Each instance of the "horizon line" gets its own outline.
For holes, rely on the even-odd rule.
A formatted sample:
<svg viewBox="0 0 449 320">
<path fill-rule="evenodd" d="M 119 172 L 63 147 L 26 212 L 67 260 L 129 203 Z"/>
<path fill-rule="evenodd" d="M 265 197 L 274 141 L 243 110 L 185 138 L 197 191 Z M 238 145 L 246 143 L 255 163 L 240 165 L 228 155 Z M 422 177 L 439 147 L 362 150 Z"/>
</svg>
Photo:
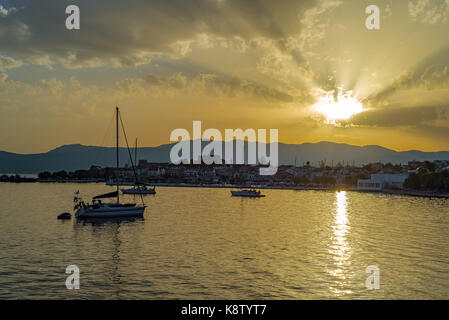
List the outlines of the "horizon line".
<svg viewBox="0 0 449 320">
<path fill-rule="evenodd" d="M 344 145 L 354 147 L 358 147 L 362 148 L 367 147 L 378 147 L 392 151 L 397 152 L 417 152 L 430 153 L 449 152 L 449 150 L 429 151 L 425 151 L 414 149 L 400 151 L 382 146 L 373 144 L 365 145 L 358 145 L 340 142 L 325 141 L 323 140 L 318 142 L 309 142 L 295 143 L 277 142 L 277 143 L 285 145 L 297 146 L 307 144 L 315 144 L 326 143 L 338 145 Z M 116 148 L 113 145 L 109 146 L 90 145 L 79 143 L 72 143 L 70 144 L 63 144 L 43 152 L 27 153 L 22 153 L 12 152 L 4 150 L 0 150 L 2 152 L 19 155 L 31 155 L 44 154 L 66 146 L 81 146 L 86 147 L 109 148 Z M 163 146 L 175 144 L 181 141 L 161 144 L 153 146 L 147 146 L 137 147 L 138 149 L 149 148 L 157 148 Z M 195 141 L 200 140 L 204 142 L 210 142 L 214 140 L 200 139 L 191 139 L 188 141 Z M 229 142 L 232 140 L 219 140 L 219 142 Z M 239 139 L 234 139 L 231 141 L 242 141 Z M 257 143 L 258 141 L 248 141 L 253 143 Z M 118 148 L 126 148 L 126 146 L 121 146 Z M 248 142 L 246 138 L 243 142 Z M 272 143 L 266 142 L 267 145 Z M 133 145 L 130 149 L 134 149 Z"/>
</svg>

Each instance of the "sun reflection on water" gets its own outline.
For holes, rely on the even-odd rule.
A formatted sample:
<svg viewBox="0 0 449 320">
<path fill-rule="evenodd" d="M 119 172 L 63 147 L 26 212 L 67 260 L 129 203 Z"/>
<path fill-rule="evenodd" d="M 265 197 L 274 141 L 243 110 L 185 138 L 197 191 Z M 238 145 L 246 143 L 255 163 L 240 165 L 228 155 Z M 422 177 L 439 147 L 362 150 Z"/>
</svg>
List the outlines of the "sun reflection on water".
<svg viewBox="0 0 449 320">
<path fill-rule="evenodd" d="M 348 243 L 347 238 L 350 228 L 348 217 L 348 212 L 347 208 L 348 204 L 347 195 L 346 191 L 340 191 L 336 193 L 335 208 L 335 216 L 334 223 L 332 227 L 331 245 L 330 246 L 329 251 L 333 258 L 334 262 L 333 269 L 329 270 L 329 274 L 336 278 L 336 282 L 337 286 L 331 288 L 335 294 L 339 295 L 352 293 L 352 290 L 344 289 L 347 278 L 348 268 L 351 264 L 351 248 Z"/>
</svg>

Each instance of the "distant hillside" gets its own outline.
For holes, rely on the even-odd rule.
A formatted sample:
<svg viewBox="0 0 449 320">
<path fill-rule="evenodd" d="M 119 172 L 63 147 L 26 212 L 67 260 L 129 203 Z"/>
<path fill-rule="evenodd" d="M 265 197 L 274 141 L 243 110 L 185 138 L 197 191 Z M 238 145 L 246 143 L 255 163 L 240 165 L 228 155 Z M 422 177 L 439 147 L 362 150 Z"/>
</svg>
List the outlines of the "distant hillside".
<svg viewBox="0 0 449 320">
<path fill-rule="evenodd" d="M 320 161 L 325 160 L 327 164 L 342 162 L 359 165 L 374 162 L 406 163 L 412 160 L 422 161 L 427 160 L 449 160 L 449 151 L 433 152 L 410 151 L 398 152 L 378 146 L 357 146 L 327 142 L 291 144 L 279 143 L 279 164 L 294 164 L 296 159 L 298 166 L 308 161 L 315 165 Z M 17 154 L 0 151 L 0 173 L 38 173 L 44 171 L 55 171 L 62 170 L 71 171 L 79 169 L 88 169 L 91 165 L 108 166 L 115 166 L 115 148 L 78 145 L 62 146 L 48 152 L 39 154 Z M 169 162 L 170 148 L 175 144 L 168 144 L 155 147 L 138 148 L 138 159 L 145 159 L 151 162 Z M 127 148 L 120 148 L 120 164 L 130 163 Z M 245 151 L 248 146 L 245 142 Z M 134 156 L 134 150 L 130 150 Z M 203 146 L 208 143 L 204 142 Z"/>
</svg>

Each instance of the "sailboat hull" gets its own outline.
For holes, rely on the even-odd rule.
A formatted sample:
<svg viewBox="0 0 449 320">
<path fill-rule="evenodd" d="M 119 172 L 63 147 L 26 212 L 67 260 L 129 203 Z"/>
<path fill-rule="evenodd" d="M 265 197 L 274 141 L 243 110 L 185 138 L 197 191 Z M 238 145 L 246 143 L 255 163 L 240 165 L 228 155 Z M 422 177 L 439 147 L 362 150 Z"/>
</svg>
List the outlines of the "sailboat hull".
<svg viewBox="0 0 449 320">
<path fill-rule="evenodd" d="M 115 207 L 103 206 L 105 207 L 95 208 L 90 207 L 86 208 L 82 208 L 78 209 L 75 213 L 75 218 L 106 218 L 127 217 L 142 217 L 145 211 L 146 206 L 137 206 L 129 207 L 123 206 Z"/>
<path fill-rule="evenodd" d="M 146 189 L 132 188 L 130 189 L 122 189 L 122 193 L 125 194 L 144 194 L 142 195 L 149 194 L 156 194 L 156 193 L 155 189 Z"/>
</svg>

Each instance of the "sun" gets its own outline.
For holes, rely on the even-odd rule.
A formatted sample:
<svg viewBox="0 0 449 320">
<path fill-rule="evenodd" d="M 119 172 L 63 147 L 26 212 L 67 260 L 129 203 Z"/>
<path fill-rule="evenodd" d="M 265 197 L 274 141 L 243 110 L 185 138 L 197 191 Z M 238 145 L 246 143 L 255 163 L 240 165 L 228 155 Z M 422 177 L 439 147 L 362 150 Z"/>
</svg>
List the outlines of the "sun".
<svg viewBox="0 0 449 320">
<path fill-rule="evenodd" d="M 312 108 L 316 111 L 324 115 L 329 123 L 334 123 L 338 120 L 343 120 L 348 119 L 354 115 L 364 111 L 363 104 L 352 95 L 352 91 L 347 91 L 343 93 L 343 89 L 339 89 L 336 96 L 333 91 L 328 92 L 320 91 L 321 95 L 318 99 L 318 101 L 314 104 Z"/>
</svg>

